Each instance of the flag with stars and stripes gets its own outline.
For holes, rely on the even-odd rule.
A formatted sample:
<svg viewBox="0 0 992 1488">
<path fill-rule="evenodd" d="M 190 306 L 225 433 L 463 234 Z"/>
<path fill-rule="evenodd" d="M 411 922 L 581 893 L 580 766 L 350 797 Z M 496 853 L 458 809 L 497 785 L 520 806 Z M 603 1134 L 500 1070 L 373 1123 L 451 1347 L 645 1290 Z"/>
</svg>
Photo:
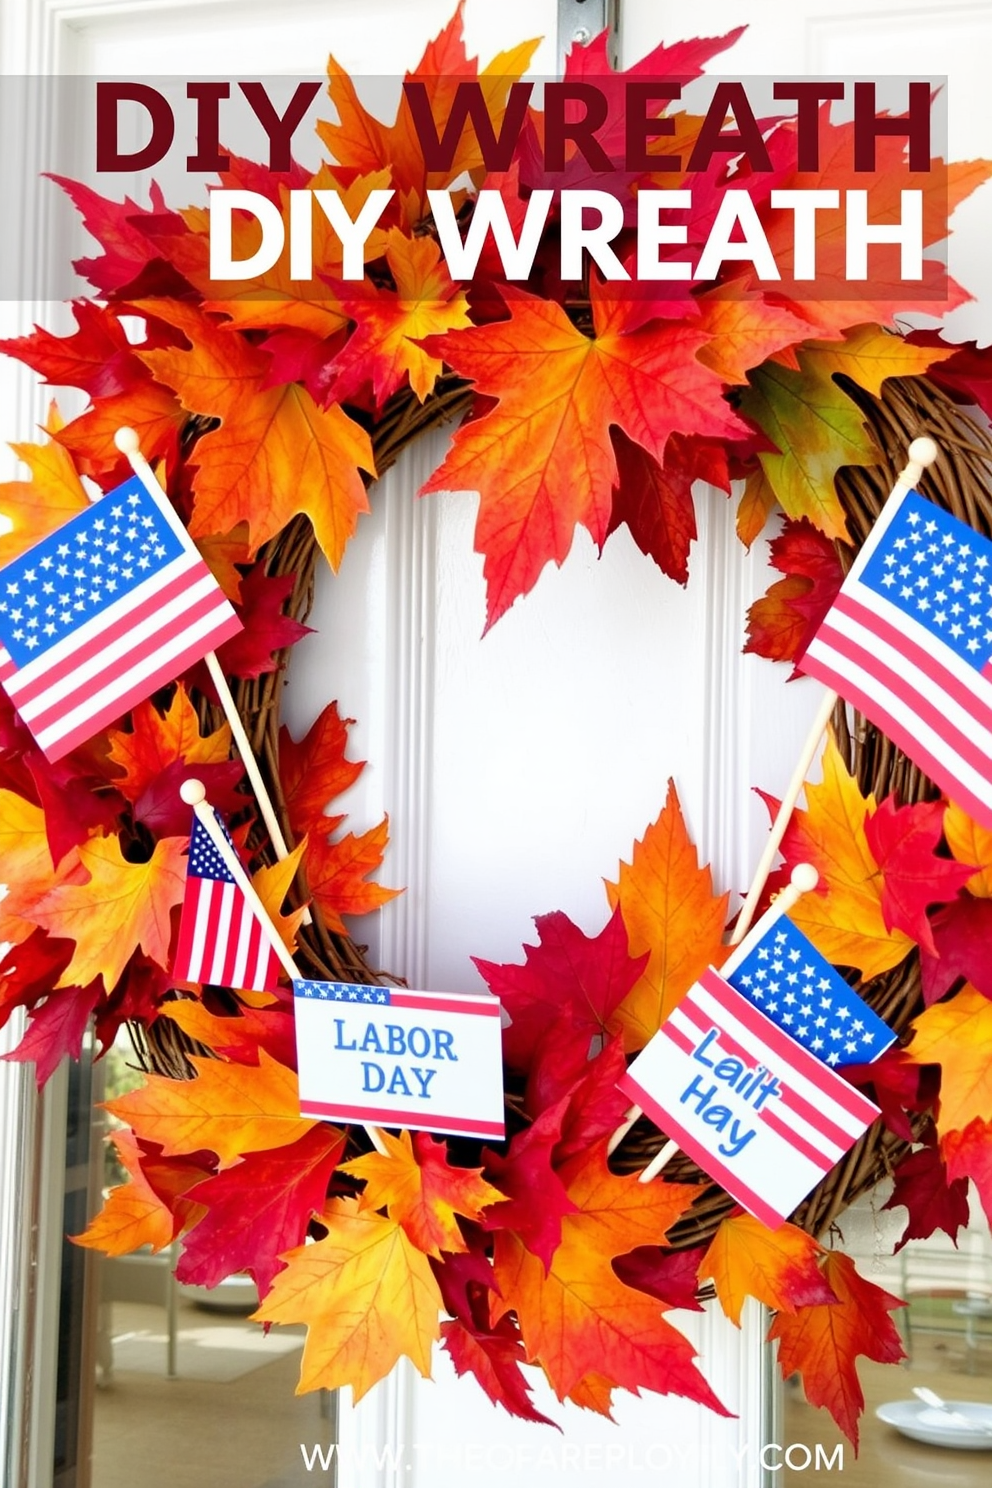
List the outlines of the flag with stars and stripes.
<svg viewBox="0 0 992 1488">
<path fill-rule="evenodd" d="M 992 829 L 992 542 L 914 491 L 889 498 L 831 607 L 798 665 L 801 671 L 824 682 L 864 714 L 979 823 Z"/>
<path fill-rule="evenodd" d="M 240 621 L 180 523 L 171 519 L 134 476 L 0 570 L 0 683 L 47 758 L 55 762 L 242 629 Z"/>
<path fill-rule="evenodd" d="M 895 1041 L 896 1034 L 840 975 L 787 916 L 783 915 L 754 942 L 747 937 L 721 973 L 733 988 L 818 1059 L 831 1066 L 870 1063 Z"/>
<path fill-rule="evenodd" d="M 177 979 L 243 990 L 272 991 L 278 986 L 280 963 L 261 924 L 199 820 L 193 819 L 177 952 L 172 972 Z M 219 815 L 215 814 L 229 841 L 230 837 Z"/>
</svg>

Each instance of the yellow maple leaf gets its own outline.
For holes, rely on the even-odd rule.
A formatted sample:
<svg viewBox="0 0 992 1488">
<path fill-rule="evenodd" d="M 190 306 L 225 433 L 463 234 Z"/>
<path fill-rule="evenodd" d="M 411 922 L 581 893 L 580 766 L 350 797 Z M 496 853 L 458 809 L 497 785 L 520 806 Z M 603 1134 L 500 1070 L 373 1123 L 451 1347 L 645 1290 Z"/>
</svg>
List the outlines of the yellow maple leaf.
<svg viewBox="0 0 992 1488">
<path fill-rule="evenodd" d="M 962 864 L 977 867 L 978 871 L 966 884 L 968 891 L 977 897 L 992 898 L 992 831 L 979 825 L 960 806 L 950 802 L 943 818 L 943 832 L 953 857 Z"/>
<path fill-rule="evenodd" d="M 297 1392 L 350 1385 L 356 1402 L 405 1355 L 426 1378 L 430 1372 L 432 1343 L 440 1336 L 439 1315 L 443 1301 L 427 1257 L 413 1245 L 398 1222 L 370 1211 L 360 1211 L 356 1199 L 332 1199 L 321 1222 L 328 1225 L 327 1238 L 287 1252 L 286 1263 L 254 1318 L 265 1323 L 309 1324 Z"/>
<path fill-rule="evenodd" d="M 913 1023 L 914 1037 L 907 1051 L 908 1057 L 917 1064 L 938 1063 L 942 1070 L 937 1126 L 941 1134 L 964 1131 L 974 1120 L 992 1121 L 992 1003 L 968 983 L 948 1001 L 937 1003 L 925 1010 Z"/>
<path fill-rule="evenodd" d="M 822 759 L 823 782 L 805 787 L 807 808 L 795 811 L 784 840 L 783 853 L 790 864 L 809 860 L 821 874 L 818 890 L 804 895 L 790 916 L 831 964 L 856 967 L 869 979 L 901 963 L 915 944 L 902 930 L 886 930 L 882 909 L 883 878 L 866 840 L 865 821 L 877 809 L 874 795 L 863 796 L 855 779 L 846 769 L 831 731 Z"/>
<path fill-rule="evenodd" d="M 16 443 L 10 447 L 30 468 L 32 479 L 28 481 L 14 480 L 0 484 L 0 513 L 10 525 L 0 533 L 0 564 L 8 563 L 91 504 L 68 451 L 53 438 L 44 444 Z M 63 422 L 54 403 L 49 414 L 48 432 L 58 434 Z"/>
<path fill-rule="evenodd" d="M 709 964 L 722 960 L 721 940 L 726 918 L 727 895 L 714 896 L 709 867 L 700 868 L 695 848 L 689 839 L 673 781 L 669 781 L 667 801 L 658 819 L 635 844 L 631 864 L 620 862 L 618 884 L 606 883 L 611 910 L 620 904 L 632 957 L 651 953 L 645 972 L 624 999 L 611 1022 L 611 1030 L 621 1029 L 627 1052 L 641 1049 Z"/>
<path fill-rule="evenodd" d="M 787 1222 L 774 1231 L 745 1212 L 722 1220 L 696 1272 L 701 1280 L 711 1279 L 724 1312 L 739 1327 L 743 1301 L 750 1296 L 776 1310 L 794 1313 L 797 1305 L 807 1305 L 811 1289 L 822 1292 L 823 1284 L 818 1262 L 823 1248 L 809 1235 Z"/>
<path fill-rule="evenodd" d="M 195 1079 L 181 1082 L 164 1076 L 147 1075 L 143 1086 L 105 1104 L 110 1112 L 131 1126 L 141 1140 L 159 1144 L 166 1156 L 191 1153 L 204 1149 L 215 1153 L 225 1168 L 248 1152 L 266 1151 L 287 1146 L 300 1138 L 316 1124 L 312 1119 L 300 1118 L 298 1076 L 259 1048 L 259 1064 L 252 1066 L 193 1056 L 190 1061 L 198 1073 Z"/>
<path fill-rule="evenodd" d="M 418 1150 L 416 1154 L 409 1131 L 402 1131 L 397 1139 L 385 1132 L 381 1133 L 389 1154 L 369 1153 L 343 1164 L 342 1170 L 365 1180 L 366 1186 L 360 1200 L 360 1210 L 388 1208 L 391 1217 L 399 1222 L 418 1249 L 440 1260 L 441 1252 L 461 1252 L 468 1249 L 457 1222 L 456 1213 L 477 1221 L 483 1208 L 503 1201 L 505 1196 L 482 1178 L 481 1169 L 453 1168 L 447 1160 L 444 1146 L 418 1134 Z"/>
<path fill-rule="evenodd" d="M 168 967 L 172 908 L 182 900 L 185 882 L 185 838 L 165 838 L 156 843 L 151 859 L 143 863 L 131 863 L 124 858 L 117 835 L 92 838 L 77 849 L 78 859 L 87 874 L 86 882 L 59 883 L 32 908 L 32 918 L 53 936 L 75 940 L 75 950 L 58 986 L 87 985 L 100 975 L 108 992 L 112 991 L 137 946 L 162 967 Z"/>
</svg>

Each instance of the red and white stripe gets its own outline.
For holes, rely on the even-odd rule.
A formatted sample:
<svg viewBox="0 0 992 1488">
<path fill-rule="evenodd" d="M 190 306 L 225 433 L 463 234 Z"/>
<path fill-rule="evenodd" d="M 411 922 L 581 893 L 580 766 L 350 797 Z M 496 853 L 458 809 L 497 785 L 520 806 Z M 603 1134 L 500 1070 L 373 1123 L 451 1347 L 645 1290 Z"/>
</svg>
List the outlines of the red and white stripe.
<svg viewBox="0 0 992 1488">
<path fill-rule="evenodd" d="M 710 968 L 704 973 L 618 1083 L 623 1092 L 645 1110 L 665 1134 L 763 1223 L 776 1228 L 861 1136 L 880 1111 L 832 1069 L 799 1045 Z M 710 1059 L 735 1058 L 756 1071 L 759 1066 L 778 1081 L 782 1092 L 765 1100 L 759 1110 L 693 1055 L 713 1028 L 719 1035 L 706 1054 Z M 717 1088 L 709 1107 L 728 1106 L 741 1130 L 754 1129 L 755 1135 L 734 1157 L 719 1149 L 728 1146 L 728 1132 L 706 1124 L 693 1098 L 680 1099 L 695 1077 Z"/>
<path fill-rule="evenodd" d="M 280 964 L 259 921 L 235 883 L 191 876 L 187 878 L 181 919 L 179 940 L 173 971 L 177 979 L 233 988 L 263 991 L 273 990 L 278 986 Z"/>
<path fill-rule="evenodd" d="M 0 682 L 48 759 L 53 763 L 242 629 L 240 621 L 197 551 L 184 552 L 135 591 L 125 596 L 19 669 L 5 649 L 0 650 Z"/>
</svg>

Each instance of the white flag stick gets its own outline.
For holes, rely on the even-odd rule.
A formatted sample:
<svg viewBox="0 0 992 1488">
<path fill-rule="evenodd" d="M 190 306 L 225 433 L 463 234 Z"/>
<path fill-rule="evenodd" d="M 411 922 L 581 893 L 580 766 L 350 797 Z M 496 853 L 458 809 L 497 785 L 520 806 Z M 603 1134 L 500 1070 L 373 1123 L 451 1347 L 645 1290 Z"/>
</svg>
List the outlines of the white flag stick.
<svg viewBox="0 0 992 1488">
<path fill-rule="evenodd" d="M 824 696 L 803 746 L 793 774 L 781 802 L 731 938 L 731 944 L 737 944 L 746 934 L 810 767 L 838 700 L 837 692 L 828 691 Z M 938 445 L 929 437 L 920 437 L 909 445 L 907 465 L 899 475 L 887 499 L 891 500 L 916 486 L 925 470 L 939 457 Z"/>
<path fill-rule="evenodd" d="M 292 956 L 275 927 L 237 853 L 225 835 L 207 798 L 205 788 L 200 780 L 191 778 L 184 781 L 180 787 L 180 796 L 185 803 L 191 806 L 196 816 L 260 924 L 261 929 L 274 953 L 292 981 L 304 980 Z M 378 1152 L 388 1156 L 388 1151 L 377 1129 L 371 1126 L 365 1126 L 369 1137 Z"/>
<path fill-rule="evenodd" d="M 817 885 L 819 874 L 812 864 L 800 863 L 793 869 L 789 883 L 774 899 L 745 941 L 741 940 L 719 969 L 721 975 L 727 978 L 747 957 L 753 948 L 798 901 L 804 894 L 812 891 Z M 655 1177 L 679 1150 L 677 1142 L 669 1140 L 639 1174 L 639 1182 L 647 1183 Z"/>
<path fill-rule="evenodd" d="M 288 857 L 288 848 L 272 803 L 229 687 L 215 652 L 209 650 L 204 658 L 253 790 L 273 847 L 279 859 Z M 165 520 L 185 547 L 191 541 L 188 533 L 151 468 L 141 452 L 137 433 L 131 428 L 120 428 L 115 435 L 115 445 L 127 458 L 135 475 L 155 502 Z M 311 923 L 308 911 L 305 922 Z"/>
</svg>

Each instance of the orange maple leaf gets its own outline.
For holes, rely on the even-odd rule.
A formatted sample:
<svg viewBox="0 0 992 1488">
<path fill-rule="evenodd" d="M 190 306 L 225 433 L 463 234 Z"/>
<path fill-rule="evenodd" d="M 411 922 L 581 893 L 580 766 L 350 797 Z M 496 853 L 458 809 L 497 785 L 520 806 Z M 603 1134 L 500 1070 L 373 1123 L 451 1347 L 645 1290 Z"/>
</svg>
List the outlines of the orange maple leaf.
<svg viewBox="0 0 992 1488">
<path fill-rule="evenodd" d="M 285 1253 L 286 1264 L 253 1318 L 264 1323 L 309 1324 L 297 1392 L 351 1385 L 355 1403 L 405 1355 L 426 1378 L 430 1372 L 432 1344 L 440 1335 L 441 1294 L 427 1257 L 413 1244 L 397 1220 L 360 1209 L 355 1199 L 331 1200 L 321 1221 L 328 1226 L 327 1238 Z"/>
<path fill-rule="evenodd" d="M 823 1258 L 823 1276 L 838 1301 L 803 1307 L 793 1314 L 780 1312 L 773 1321 L 768 1340 L 779 1340 L 778 1363 L 784 1378 L 795 1372 L 801 1373 L 807 1400 L 814 1406 L 827 1407 L 837 1424 L 857 1448 L 859 1418 L 865 1402 L 857 1373 L 856 1358 L 862 1355 L 880 1363 L 898 1362 L 904 1355 L 900 1337 L 889 1313 L 905 1303 L 858 1275 L 852 1258 L 835 1250 Z"/>
<path fill-rule="evenodd" d="M 137 801 L 163 770 L 179 761 L 191 765 L 225 763 L 229 758 L 231 743 L 230 727 L 226 722 L 209 735 L 201 735 L 198 717 L 184 687 L 180 684 L 163 715 L 151 701 L 142 702 L 132 712 L 132 731 L 115 730 L 109 734 L 110 762 L 124 773 L 122 777 L 114 780 L 115 787 L 132 803 Z"/>
<path fill-rule="evenodd" d="M 398 229 L 390 230 L 385 255 L 396 289 L 379 289 L 370 284 L 336 286 L 341 306 L 356 324 L 349 339 L 328 370 L 333 379 L 332 392 L 337 401 L 346 402 L 370 382 L 377 412 L 407 379 L 421 403 L 432 392 L 443 363 L 416 342 L 428 336 L 471 326 L 466 295 L 452 283 L 437 243 L 430 237 L 409 238 Z"/>
<path fill-rule="evenodd" d="M 940 1151 L 947 1168 L 947 1177 L 949 1182 L 959 1179 L 969 1180 L 981 1202 L 988 1220 L 992 1225 L 992 1120 L 987 1121 L 975 1119 L 962 1131 L 948 1131 L 941 1138 Z"/>
<path fill-rule="evenodd" d="M 106 1103 L 106 1108 L 133 1129 L 141 1140 L 160 1145 L 166 1156 L 207 1150 L 216 1153 L 222 1167 L 230 1166 L 246 1153 L 271 1150 L 291 1144 L 314 1126 L 314 1120 L 300 1117 L 297 1074 L 260 1051 L 257 1067 L 194 1056 L 190 1059 L 198 1077 L 185 1082 L 149 1073 L 141 1087 Z"/>
<path fill-rule="evenodd" d="M 483 1208 L 500 1202 L 506 1197 L 481 1177 L 482 1170 L 453 1167 L 446 1160 L 445 1147 L 418 1133 L 416 1151 L 409 1131 L 402 1131 L 398 1138 L 382 1133 L 389 1154 L 369 1153 L 342 1165 L 342 1170 L 366 1181 L 360 1200 L 360 1210 L 387 1208 L 391 1217 L 400 1223 L 413 1244 L 426 1254 L 441 1260 L 441 1252 L 462 1252 L 468 1250 L 455 1214 L 477 1221 Z"/>
<path fill-rule="evenodd" d="M 656 1244 L 699 1191 L 695 1185 L 640 1184 L 635 1176 L 620 1177 L 609 1171 L 605 1159 L 605 1143 L 599 1143 L 563 1167 L 560 1174 L 578 1211 L 562 1219 L 562 1241 L 554 1253 L 549 1272 L 511 1230 L 496 1232 L 494 1268 L 500 1297 L 494 1305 L 499 1314 L 515 1309 L 529 1360 L 540 1363 L 560 1400 L 571 1394 L 589 1374 L 638 1394 L 641 1388 L 681 1394 L 727 1414 L 694 1365 L 692 1344 L 664 1319 L 657 1301 L 622 1284 L 612 1269 L 612 1258 L 643 1244 Z"/>
<path fill-rule="evenodd" d="M 711 1279 L 724 1312 L 739 1327 L 743 1302 L 749 1296 L 776 1310 L 792 1313 L 812 1300 L 827 1300 L 818 1260 L 824 1250 L 814 1239 L 788 1222 L 773 1231 L 749 1214 L 731 1215 L 722 1221 L 699 1265 L 697 1274 L 700 1280 Z"/>
<path fill-rule="evenodd" d="M 992 1002 L 967 983 L 950 999 L 927 1008 L 913 1023 L 914 1037 L 905 1054 L 915 1064 L 938 1063 L 942 1069 L 937 1125 L 942 1136 L 952 1132 L 962 1132 L 975 1120 L 992 1121 Z"/>
<path fill-rule="evenodd" d="M 167 476 L 172 474 L 178 462 L 180 434 L 188 418 L 183 407 L 170 389 L 145 378 L 136 382 L 124 392 L 93 399 L 92 407 L 68 423 L 57 435 L 57 439 L 74 457 L 81 472 L 105 484 L 112 480 L 123 480 L 131 473 L 127 461 L 116 446 L 115 437 L 121 427 L 130 427 L 138 433 L 142 454 L 151 464 L 164 461 Z"/>
<path fill-rule="evenodd" d="M 882 909 L 884 880 L 866 839 L 865 820 L 877 810 L 874 795 L 863 796 L 855 779 L 846 769 L 831 731 L 822 757 L 823 783 L 805 786 L 807 809 L 794 812 L 783 841 L 783 854 L 791 867 L 802 861 L 812 862 L 821 876 L 816 892 L 806 893 L 791 912 L 791 917 L 832 965 L 857 967 L 867 980 L 901 963 L 916 943 L 901 930 L 887 930 Z"/>
<path fill-rule="evenodd" d="M 427 189 L 443 189 L 463 175 L 483 168 L 482 154 L 472 124 L 467 124 L 448 171 L 427 173 L 423 150 L 404 92 L 393 124 L 384 124 L 364 108 L 349 75 L 331 55 L 328 59 L 329 94 L 337 115 L 337 122 L 317 121 L 317 132 L 337 163 L 367 174 L 389 161 L 408 227 L 416 225 L 427 210 Z M 480 81 L 486 111 L 498 136 L 511 86 L 527 68 L 538 43 L 530 40 L 496 56 L 480 73 L 476 60 L 468 59 L 462 36 L 463 0 L 453 17 L 428 47 L 416 68 L 405 75 L 405 80 L 423 83 L 436 127 L 442 132 L 460 81 Z"/>
<path fill-rule="evenodd" d="M 959 862 L 968 866 L 975 866 L 978 870 L 966 885 L 967 890 L 976 897 L 992 899 L 992 831 L 979 825 L 959 806 L 954 803 L 949 803 L 943 819 L 943 832 L 952 855 Z"/>
<path fill-rule="evenodd" d="M 81 1246 L 98 1250 L 109 1256 L 125 1255 L 147 1245 L 156 1252 L 173 1242 L 182 1224 L 182 1215 L 175 1214 L 151 1186 L 141 1167 L 141 1153 L 133 1133 L 125 1129 L 110 1133 L 110 1138 L 122 1163 L 129 1175 L 128 1181 L 111 1188 L 102 1208 L 82 1234 L 71 1237 Z M 187 1173 L 187 1188 L 203 1179 L 203 1172 L 191 1167 Z"/>
<path fill-rule="evenodd" d="M 642 1048 L 709 964 L 722 960 L 721 940 L 726 918 L 727 896 L 714 896 L 709 867 L 700 868 L 695 849 L 688 836 L 674 784 L 670 779 L 666 803 L 657 821 L 645 831 L 643 840 L 635 842 L 631 865 L 620 862 L 618 882 L 605 884 L 611 909 L 620 906 L 632 956 L 651 953 L 645 972 L 620 1005 L 610 1024 L 611 1031 L 622 1030 L 627 1052 Z"/>
<path fill-rule="evenodd" d="M 300 867 L 308 842 L 306 838 L 284 858 L 271 865 L 263 865 L 252 877 L 252 883 L 270 919 L 290 952 L 295 950 L 297 932 L 306 912 L 306 905 L 301 905 L 287 915 L 282 914 L 282 907 Z"/>
<path fill-rule="evenodd" d="M 593 337 L 586 336 L 571 323 L 560 306 L 507 286 L 501 290 L 509 311 L 509 319 L 430 339 L 430 347 L 461 375 L 473 379 L 478 393 L 497 400 L 495 409 L 462 425 L 445 460 L 424 486 L 424 491 L 477 490 L 481 497 L 475 537 L 476 549 L 484 554 L 488 597 L 487 627 L 533 586 L 548 560 L 561 565 L 570 549 L 576 525 L 584 525 L 601 548 L 608 532 L 618 471 L 609 429 L 614 423 L 662 464 L 666 443 L 673 432 L 731 437 L 744 429 L 722 398 L 722 381 L 696 355 L 708 338 L 696 323 L 662 322 L 630 331 L 630 302 L 610 301 L 594 280 L 592 289 Z"/>
<path fill-rule="evenodd" d="M 348 833 L 337 842 L 317 832 L 308 840 L 303 860 L 305 877 L 309 892 L 331 929 L 340 933 L 346 933 L 341 916 L 365 914 L 380 907 L 403 891 L 367 881 L 367 876 L 380 868 L 388 839 L 388 816 L 376 826 L 360 834 Z"/>
<path fill-rule="evenodd" d="M 365 762 L 348 760 L 345 755 L 348 742 L 348 728 L 355 720 L 340 718 L 337 702 L 331 702 L 322 711 L 302 740 L 295 742 L 285 724 L 279 731 L 279 776 L 292 828 L 299 836 L 321 827 L 326 832 L 333 830 L 345 818 L 324 815 L 326 806 L 355 782 L 364 768 Z"/>
<path fill-rule="evenodd" d="M 75 940 L 73 955 L 57 986 L 85 986 L 101 975 L 108 994 L 116 986 L 130 957 L 139 946 L 157 965 L 168 967 L 172 910 L 184 896 L 186 838 L 166 837 L 156 843 L 150 860 L 135 864 L 124 858 L 117 835 L 92 837 L 77 849 L 78 859 L 87 875 L 85 882 L 61 882 L 51 889 L 32 910 L 32 918 L 53 936 Z"/>
<path fill-rule="evenodd" d="M 14 480 L 0 484 L 0 513 L 10 526 L 0 534 L 0 564 L 6 564 L 91 504 L 67 450 L 53 438 L 44 444 L 18 443 L 10 445 L 15 454 L 28 465 L 32 477 L 30 481 Z M 48 419 L 48 432 L 55 435 L 64 427 L 57 408 L 53 402 Z"/>
<path fill-rule="evenodd" d="M 322 411 L 302 385 L 268 385 L 269 356 L 233 329 L 216 325 L 200 309 L 175 301 L 156 301 L 139 307 L 179 328 L 190 343 L 190 349 L 168 348 L 139 353 L 157 380 L 172 388 L 187 411 L 220 418 L 220 427 L 201 437 L 195 450 L 194 505 L 189 529 L 193 535 L 230 532 L 242 520 L 248 524 L 250 552 L 281 530 L 294 515 L 306 513 L 327 559 L 336 570 L 360 513 L 370 509 L 360 471 L 375 473 L 369 436 L 337 406 Z"/>
<path fill-rule="evenodd" d="M 76 851 L 69 852 L 55 870 L 49 844 L 44 810 L 13 791 L 0 788 L 0 883 L 7 885 L 7 892 L 0 901 L 0 940 L 19 943 L 27 938 L 40 921 L 35 919 L 35 910 L 56 885 L 82 882 L 87 876 Z"/>
</svg>

